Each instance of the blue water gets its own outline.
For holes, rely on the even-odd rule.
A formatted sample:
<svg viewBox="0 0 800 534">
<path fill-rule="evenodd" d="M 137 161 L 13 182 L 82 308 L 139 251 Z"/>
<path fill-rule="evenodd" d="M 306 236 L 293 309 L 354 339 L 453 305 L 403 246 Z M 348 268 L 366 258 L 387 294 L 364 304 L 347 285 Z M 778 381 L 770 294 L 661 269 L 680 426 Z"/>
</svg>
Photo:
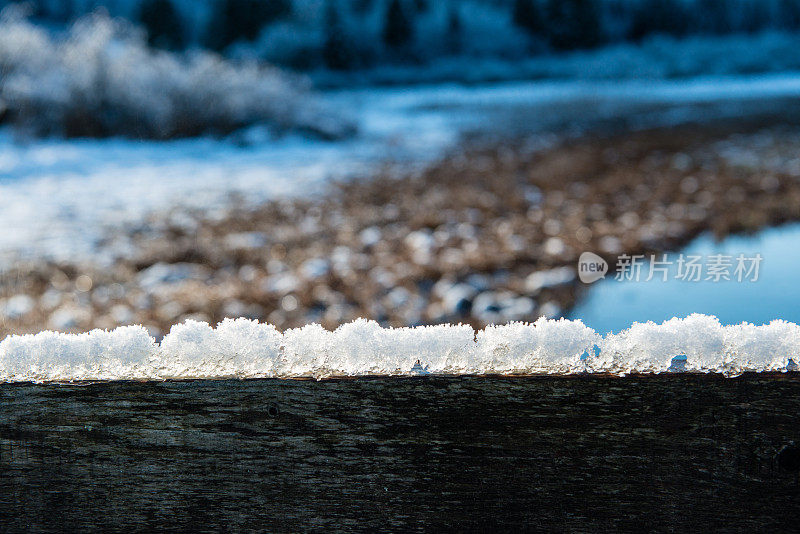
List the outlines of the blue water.
<svg viewBox="0 0 800 534">
<path fill-rule="evenodd" d="M 589 326 L 600 332 L 617 332 L 630 326 L 634 321 L 641 322 L 649 320 L 660 322 L 676 316 L 684 317 L 692 313 L 715 314 L 723 324 L 736 324 L 744 321 L 756 324 L 762 324 L 777 318 L 800 323 L 800 223 L 767 229 L 755 236 L 732 236 L 718 243 L 708 235 L 700 236 L 682 250 L 668 255 L 668 260 L 676 260 L 679 254 L 709 256 L 717 253 L 737 257 L 741 252 L 747 257 L 759 253 L 763 259 L 760 264 L 758 280 L 737 282 L 732 275 L 730 281 L 706 281 L 694 282 L 674 279 L 674 266 L 667 281 L 662 281 L 660 276 L 646 283 L 648 266 L 643 264 L 641 281 L 618 281 L 614 279 L 615 266 L 610 265 L 610 272 L 605 279 L 595 283 L 586 296 L 570 314 L 571 319 L 581 319 Z"/>
</svg>

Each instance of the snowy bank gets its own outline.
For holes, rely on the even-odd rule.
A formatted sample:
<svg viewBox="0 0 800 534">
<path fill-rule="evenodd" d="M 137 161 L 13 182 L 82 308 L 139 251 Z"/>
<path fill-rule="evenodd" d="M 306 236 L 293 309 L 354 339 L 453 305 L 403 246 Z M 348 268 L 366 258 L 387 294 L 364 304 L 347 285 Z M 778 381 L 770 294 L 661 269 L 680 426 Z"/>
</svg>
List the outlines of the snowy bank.
<svg viewBox="0 0 800 534">
<path fill-rule="evenodd" d="M 151 214 L 165 215 L 184 208 L 219 214 L 233 196 L 254 205 L 277 198 L 329 193 L 325 181 L 380 175 L 389 166 L 408 175 L 457 150 L 462 139 L 487 140 L 492 146 L 499 139 L 525 139 L 531 150 L 548 148 L 562 132 L 590 131 L 610 122 L 630 124 L 631 128 L 663 126 L 691 121 L 708 122 L 727 117 L 741 119 L 767 113 L 791 116 L 800 101 L 800 73 L 786 73 L 767 76 L 698 78 L 688 80 L 523 82 L 469 87 L 449 85 L 334 91 L 317 94 L 322 108 L 352 111 L 359 132 L 354 137 L 332 142 L 291 135 L 273 140 L 259 126 L 221 140 L 209 136 L 163 141 L 120 139 L 30 139 L 20 144 L 10 128 L 0 128 L 0 223 L 6 231 L 0 234 L 0 267 L 8 264 L 7 256 L 47 257 L 67 261 L 105 256 L 125 256 L 125 250 L 102 249 L 101 243 L 116 232 L 138 226 Z"/>
<path fill-rule="evenodd" d="M 36 381 L 186 379 L 201 378 L 311 378 L 404 375 L 514 374 L 653 373 L 680 370 L 721 373 L 730 376 L 746 372 L 793 371 L 800 356 L 800 325 L 779 320 L 760 326 L 746 323 L 724 327 L 715 317 L 694 314 L 684 319 L 675 318 L 660 324 L 635 322 L 627 331 L 603 336 L 578 321 L 540 319 L 533 323 L 514 323 L 489 327 L 477 332 L 465 325 L 444 325 L 410 328 L 382 328 L 376 322 L 360 319 L 329 332 L 317 324 L 279 333 L 274 326 L 245 319 L 226 319 L 214 329 L 206 323 L 191 321 L 173 327 L 159 345 L 142 326 L 125 326 L 112 331 L 94 331 L 82 334 L 43 332 L 35 335 L 9 336 L 0 345 L 0 380 L 7 382 Z"/>
</svg>

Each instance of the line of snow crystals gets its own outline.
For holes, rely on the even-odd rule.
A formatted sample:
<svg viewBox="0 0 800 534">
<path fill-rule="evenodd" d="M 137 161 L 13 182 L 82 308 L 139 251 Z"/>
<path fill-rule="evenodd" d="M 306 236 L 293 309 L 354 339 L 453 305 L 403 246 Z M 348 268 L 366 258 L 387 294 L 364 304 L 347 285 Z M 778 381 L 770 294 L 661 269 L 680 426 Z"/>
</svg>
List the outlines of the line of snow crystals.
<svg viewBox="0 0 800 534">
<path fill-rule="evenodd" d="M 696 314 L 687 317 L 670 319 L 661 324 L 637 323 L 617 334 L 600 335 L 580 321 L 539 319 L 534 323 L 514 323 L 488 327 L 476 333 L 469 325 L 445 325 L 409 328 L 382 328 L 377 322 L 360 319 L 329 332 L 316 323 L 281 333 L 274 326 L 245 319 L 226 319 L 214 328 L 203 322 L 190 321 L 174 326 L 159 345 L 142 326 L 124 326 L 111 331 L 97 330 L 77 335 L 46 331 L 35 335 L 9 336 L 0 343 L 0 378 L 2 382 L 239 377 L 321 378 L 341 376 L 439 374 L 496 374 L 657 373 L 675 370 L 723 373 L 730 376 L 750 371 L 784 371 L 796 369 L 795 362 L 800 362 L 800 325 L 780 320 L 759 326 L 747 323 L 723 327 L 716 317 Z"/>
</svg>

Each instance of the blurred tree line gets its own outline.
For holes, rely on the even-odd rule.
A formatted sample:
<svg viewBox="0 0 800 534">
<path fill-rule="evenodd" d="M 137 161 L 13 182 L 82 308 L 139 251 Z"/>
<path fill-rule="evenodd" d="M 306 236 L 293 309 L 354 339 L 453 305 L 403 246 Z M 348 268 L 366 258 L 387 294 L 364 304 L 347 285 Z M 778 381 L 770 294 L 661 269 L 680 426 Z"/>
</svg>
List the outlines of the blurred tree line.
<svg viewBox="0 0 800 534">
<path fill-rule="evenodd" d="M 106 0 L 28 0 L 29 7 L 35 16 L 64 22 L 99 5 L 106 6 L 112 13 L 128 17 L 145 27 L 151 45 L 173 49 L 200 46 L 224 52 L 234 45 L 263 42 L 256 48 L 275 61 L 301 67 L 326 66 L 333 69 L 359 68 L 385 62 L 417 62 L 440 56 L 476 53 L 503 55 L 529 55 L 537 53 L 591 48 L 614 42 L 638 41 L 656 34 L 680 37 L 692 34 L 712 34 L 749 33 L 767 30 L 800 31 L 800 0 Z M 207 11 L 204 28 L 197 30 L 197 20 L 190 21 L 187 15 L 201 7 Z M 279 26 L 282 32 L 279 39 L 269 32 Z M 293 48 L 293 52 L 283 53 L 280 47 Z M 12 2 L 0 0 L 0 5 Z"/>
</svg>

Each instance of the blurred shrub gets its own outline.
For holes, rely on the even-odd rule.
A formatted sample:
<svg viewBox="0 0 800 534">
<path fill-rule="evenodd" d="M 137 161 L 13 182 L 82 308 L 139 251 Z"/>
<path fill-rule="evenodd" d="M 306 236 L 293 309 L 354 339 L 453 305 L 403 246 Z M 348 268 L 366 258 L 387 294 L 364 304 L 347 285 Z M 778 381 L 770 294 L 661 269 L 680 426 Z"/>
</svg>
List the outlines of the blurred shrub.
<svg viewBox="0 0 800 534">
<path fill-rule="evenodd" d="M 7 119 L 24 132 L 37 135 L 94 136 L 125 136 L 160 139 L 205 134 L 224 134 L 254 124 L 264 124 L 276 131 L 305 131 L 327 137 L 349 134 L 353 129 L 347 122 L 319 107 L 309 95 L 306 83 L 275 68 L 253 63 L 235 63 L 210 53 L 177 54 L 148 47 L 143 33 L 122 22 L 97 14 L 78 20 L 63 39 L 57 39 L 44 29 L 31 23 L 14 10 L 6 10 L 0 18 L 0 101 L 5 103 Z"/>
</svg>

